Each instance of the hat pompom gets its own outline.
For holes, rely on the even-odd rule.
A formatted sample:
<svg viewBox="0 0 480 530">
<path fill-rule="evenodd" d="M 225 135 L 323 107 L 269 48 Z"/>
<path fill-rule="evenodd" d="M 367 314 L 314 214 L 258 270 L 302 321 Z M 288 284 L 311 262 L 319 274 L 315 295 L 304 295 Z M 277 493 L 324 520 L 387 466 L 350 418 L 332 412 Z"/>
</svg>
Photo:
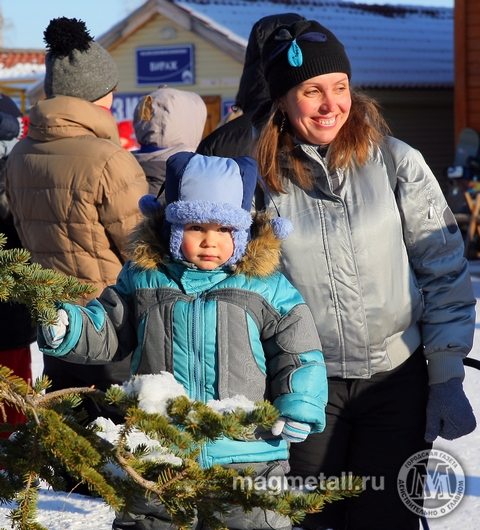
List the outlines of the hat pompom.
<svg viewBox="0 0 480 530">
<path fill-rule="evenodd" d="M 274 233 L 277 238 L 283 240 L 285 239 L 293 232 L 294 228 L 292 223 L 290 220 L 280 217 L 272 218 L 270 222 Z"/>
<path fill-rule="evenodd" d="M 62 57 L 69 55 L 74 49 L 81 51 L 85 51 L 89 49 L 90 43 L 93 39 L 89 33 L 84 22 L 75 18 L 70 19 L 66 17 L 62 17 L 51 20 L 48 26 L 44 32 L 44 40 L 49 50 Z"/>
<path fill-rule="evenodd" d="M 145 215 L 156 211 L 161 207 L 161 203 L 153 194 L 148 194 L 140 198 L 139 203 L 139 208 L 142 214 Z"/>
<path fill-rule="evenodd" d="M 83 21 L 72 18 L 61 17 L 51 20 L 43 35 L 48 50 L 45 59 L 45 67 L 44 90 L 47 98 L 57 95 L 80 98 L 90 102 L 95 102 L 113 91 L 119 82 L 117 66 L 109 52 L 96 42 L 90 35 Z"/>
</svg>

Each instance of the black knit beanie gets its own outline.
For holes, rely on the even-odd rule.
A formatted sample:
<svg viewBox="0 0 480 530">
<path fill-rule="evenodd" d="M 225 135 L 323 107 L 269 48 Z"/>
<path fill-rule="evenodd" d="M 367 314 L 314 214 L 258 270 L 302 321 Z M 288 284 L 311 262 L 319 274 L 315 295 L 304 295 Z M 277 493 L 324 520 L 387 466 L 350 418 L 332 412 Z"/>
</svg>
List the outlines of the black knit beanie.
<svg viewBox="0 0 480 530">
<path fill-rule="evenodd" d="M 343 45 L 329 30 L 317 22 L 311 21 L 300 21 L 290 25 L 279 26 L 267 39 L 262 50 L 262 58 L 264 66 L 264 73 L 269 85 L 270 96 L 273 101 L 287 93 L 290 89 L 306 80 L 320 75 L 337 72 L 346 73 L 350 80 L 351 74 L 351 67 Z"/>
<path fill-rule="evenodd" d="M 61 17 L 51 20 L 44 33 L 44 40 L 48 49 L 46 57 L 46 72 L 44 82 L 44 88 L 46 96 L 61 95 L 76 97 L 92 102 L 102 98 L 114 90 L 119 81 L 116 64 L 110 54 L 91 37 L 83 21 L 72 18 Z"/>
</svg>

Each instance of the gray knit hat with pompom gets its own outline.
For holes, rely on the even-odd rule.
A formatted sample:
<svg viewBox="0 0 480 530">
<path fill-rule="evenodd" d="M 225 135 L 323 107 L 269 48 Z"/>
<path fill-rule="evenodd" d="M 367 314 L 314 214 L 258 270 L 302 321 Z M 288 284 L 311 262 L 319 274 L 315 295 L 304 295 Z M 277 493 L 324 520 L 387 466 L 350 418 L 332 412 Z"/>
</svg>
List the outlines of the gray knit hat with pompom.
<svg viewBox="0 0 480 530">
<path fill-rule="evenodd" d="M 72 18 L 61 17 L 51 20 L 44 33 L 44 38 L 48 51 L 46 57 L 46 73 L 44 83 L 44 88 L 46 96 L 62 95 L 76 97 L 92 102 L 102 98 L 114 90 L 119 81 L 117 67 L 111 55 L 91 37 L 83 21 Z"/>
</svg>

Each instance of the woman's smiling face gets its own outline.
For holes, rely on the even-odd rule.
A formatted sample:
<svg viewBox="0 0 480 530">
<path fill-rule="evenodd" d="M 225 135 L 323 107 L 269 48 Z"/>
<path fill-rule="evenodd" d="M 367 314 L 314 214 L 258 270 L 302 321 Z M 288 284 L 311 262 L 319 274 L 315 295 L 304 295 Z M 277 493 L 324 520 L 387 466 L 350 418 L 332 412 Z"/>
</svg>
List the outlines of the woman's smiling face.
<svg viewBox="0 0 480 530">
<path fill-rule="evenodd" d="M 326 145 L 332 142 L 348 118 L 351 106 L 351 96 L 348 76 L 343 73 L 330 73 L 311 78 L 294 87 L 288 91 L 280 105 L 281 110 L 286 113 L 295 135 L 300 140 L 313 145 Z"/>
</svg>

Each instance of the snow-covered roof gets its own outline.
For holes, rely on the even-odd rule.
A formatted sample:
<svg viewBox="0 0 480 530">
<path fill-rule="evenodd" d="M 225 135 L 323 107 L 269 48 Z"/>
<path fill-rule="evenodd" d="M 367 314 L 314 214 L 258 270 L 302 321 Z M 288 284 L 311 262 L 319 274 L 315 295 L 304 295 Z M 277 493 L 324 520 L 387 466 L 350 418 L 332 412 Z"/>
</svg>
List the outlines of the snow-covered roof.
<svg viewBox="0 0 480 530">
<path fill-rule="evenodd" d="M 277 13 L 295 12 L 309 19 L 315 19 L 332 31 L 344 45 L 352 65 L 352 83 L 371 88 L 430 88 L 452 87 L 454 80 L 454 24 L 452 8 L 358 4 L 340 0 L 170 0 L 173 4 L 189 12 L 193 18 L 197 18 L 210 25 L 230 39 L 244 39 L 245 46 L 254 23 L 265 16 Z"/>
<path fill-rule="evenodd" d="M 0 50 L 0 82 L 6 80 L 22 80 L 33 81 L 42 77 L 45 73 L 45 50 L 11 49 L 4 48 Z"/>
<path fill-rule="evenodd" d="M 341 0 L 149 0 L 99 38 L 98 42 L 108 49 L 126 38 L 158 13 L 162 14 L 201 36 L 242 63 L 252 25 L 263 17 L 277 13 L 295 12 L 309 19 L 315 19 L 335 33 L 344 45 L 352 65 L 352 83 L 369 88 L 452 88 L 454 81 L 454 17 L 453 8 L 357 4 Z M 40 79 L 44 76 L 43 52 L 36 50 L 32 61 L 27 62 L 26 56 L 18 57 L 16 64 L 9 67 L 0 54 L 0 80 L 26 76 Z"/>
</svg>

